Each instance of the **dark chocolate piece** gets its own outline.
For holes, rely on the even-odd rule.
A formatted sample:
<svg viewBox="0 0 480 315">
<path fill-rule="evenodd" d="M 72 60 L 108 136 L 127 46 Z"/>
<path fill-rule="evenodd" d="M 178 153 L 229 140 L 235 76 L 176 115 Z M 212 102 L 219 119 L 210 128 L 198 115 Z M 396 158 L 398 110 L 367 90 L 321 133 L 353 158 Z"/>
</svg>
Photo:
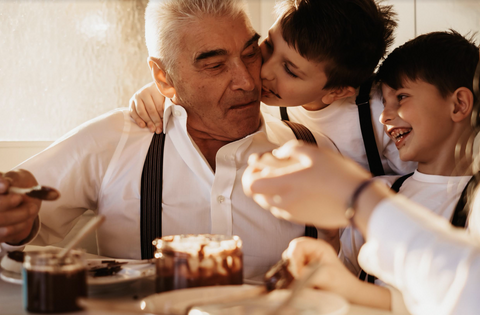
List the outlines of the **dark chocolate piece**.
<svg viewBox="0 0 480 315">
<path fill-rule="evenodd" d="M 288 269 L 289 261 L 282 259 L 269 269 L 265 275 L 264 282 L 266 287 L 269 292 L 275 289 L 284 289 L 289 287 L 292 282 L 293 282 L 294 278 Z"/>
<path fill-rule="evenodd" d="M 8 258 L 9 258 L 17 262 L 23 263 L 24 262 L 25 254 L 23 251 L 12 251 L 7 253 Z"/>
</svg>

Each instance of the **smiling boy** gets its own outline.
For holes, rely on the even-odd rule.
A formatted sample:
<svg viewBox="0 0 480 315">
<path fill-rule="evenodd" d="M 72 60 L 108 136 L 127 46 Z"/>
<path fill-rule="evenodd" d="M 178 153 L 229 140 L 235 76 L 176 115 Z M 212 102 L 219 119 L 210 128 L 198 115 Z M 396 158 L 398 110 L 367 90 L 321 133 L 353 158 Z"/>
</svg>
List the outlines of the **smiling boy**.
<svg viewBox="0 0 480 315">
<path fill-rule="evenodd" d="M 380 67 L 377 76 L 382 88 L 384 109 L 380 119 L 387 133 L 396 144 L 401 160 L 418 162 L 418 167 L 414 173 L 403 176 L 385 176 L 380 178 L 398 192 L 450 221 L 455 226 L 465 229 L 469 212 L 468 191 L 476 187 L 476 179 L 472 176 L 471 159 L 467 159 L 466 148 L 473 133 L 471 118 L 474 101 L 473 82 L 474 72 L 479 59 L 478 48 L 474 43 L 454 31 L 429 33 L 418 37 L 393 51 Z M 356 274 L 360 272 L 357 257 L 363 242 L 342 238 L 342 258 L 348 262 L 347 267 Z M 397 314 L 403 307 L 398 291 L 392 290 L 391 301 L 386 301 Z M 361 295 L 367 296 L 373 286 L 367 283 L 362 283 Z M 377 301 L 373 300 L 373 305 L 387 305 L 377 295 Z M 468 224 L 468 229 L 478 232 L 480 227 Z M 348 296 L 351 301 L 362 302 L 357 296 Z M 367 256 L 358 259 L 366 262 Z M 383 284 L 378 278 L 374 283 Z M 348 235 L 351 228 L 346 229 Z M 359 283 L 351 283 L 353 287 Z"/>
</svg>

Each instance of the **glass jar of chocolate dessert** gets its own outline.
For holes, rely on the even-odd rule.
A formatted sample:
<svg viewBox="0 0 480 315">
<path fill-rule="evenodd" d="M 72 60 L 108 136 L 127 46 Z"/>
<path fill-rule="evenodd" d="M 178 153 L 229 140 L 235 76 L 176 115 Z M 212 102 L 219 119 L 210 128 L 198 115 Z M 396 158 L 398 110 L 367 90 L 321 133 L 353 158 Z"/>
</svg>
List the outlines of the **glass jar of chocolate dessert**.
<svg viewBox="0 0 480 315">
<path fill-rule="evenodd" d="M 26 253 L 24 264 L 23 275 L 24 305 L 27 311 L 38 313 L 55 313 L 75 311 L 82 309 L 77 306 L 76 299 L 87 296 L 86 264 L 83 251 L 75 250 L 70 251 L 64 258 L 60 259 L 57 256 L 60 251 L 52 250 L 47 251 L 31 252 Z"/>
<path fill-rule="evenodd" d="M 155 253 L 156 263 L 156 291 L 161 292 L 184 288 L 219 285 L 234 285 L 243 283 L 243 264 L 242 241 L 238 236 L 230 236 L 206 234 L 199 234 L 197 235 L 182 235 L 166 236 L 153 241 L 154 246 L 157 248 Z"/>
</svg>

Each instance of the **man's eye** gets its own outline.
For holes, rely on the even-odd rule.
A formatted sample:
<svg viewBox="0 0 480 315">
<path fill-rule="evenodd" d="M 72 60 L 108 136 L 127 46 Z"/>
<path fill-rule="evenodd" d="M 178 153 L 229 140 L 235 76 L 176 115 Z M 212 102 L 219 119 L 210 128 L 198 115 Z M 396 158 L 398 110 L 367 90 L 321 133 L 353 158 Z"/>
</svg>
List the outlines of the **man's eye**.
<svg viewBox="0 0 480 315">
<path fill-rule="evenodd" d="M 403 94 L 399 94 L 398 96 L 397 94 L 397 99 L 399 102 L 407 98 L 407 95 Z"/>
<path fill-rule="evenodd" d="M 252 51 L 244 56 L 247 58 L 254 58 L 258 56 L 260 51 L 258 46 L 256 47 L 254 47 Z"/>
<path fill-rule="evenodd" d="M 287 64 L 284 64 L 284 69 L 286 73 L 292 77 L 297 78 L 298 76 L 294 74 L 294 73 L 289 70 L 291 69 L 289 69 Z"/>
<path fill-rule="evenodd" d="M 220 63 L 218 64 L 213 64 L 207 65 L 206 64 L 205 69 L 210 70 L 215 70 L 219 69 L 224 65 Z"/>
</svg>

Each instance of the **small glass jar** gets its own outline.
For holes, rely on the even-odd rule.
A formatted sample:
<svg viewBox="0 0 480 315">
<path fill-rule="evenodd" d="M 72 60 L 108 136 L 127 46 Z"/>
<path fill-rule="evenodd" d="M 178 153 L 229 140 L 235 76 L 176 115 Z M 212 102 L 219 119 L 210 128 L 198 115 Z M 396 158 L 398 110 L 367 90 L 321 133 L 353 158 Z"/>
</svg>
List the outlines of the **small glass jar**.
<svg viewBox="0 0 480 315">
<path fill-rule="evenodd" d="M 196 235 L 182 235 L 166 236 L 153 241 L 154 246 L 157 248 L 155 253 L 156 263 L 156 292 L 163 292 L 178 289 L 203 286 L 243 284 L 243 264 L 242 241 L 238 236 L 230 236 L 206 234 L 200 234 Z"/>
<path fill-rule="evenodd" d="M 41 313 L 55 313 L 77 311 L 82 309 L 76 303 L 77 298 L 87 296 L 87 275 L 85 257 L 84 251 L 72 250 L 61 261 L 57 257 L 59 250 L 47 250 L 49 251 L 27 252 L 23 267 L 23 293 L 25 309 L 30 312 Z"/>
</svg>

